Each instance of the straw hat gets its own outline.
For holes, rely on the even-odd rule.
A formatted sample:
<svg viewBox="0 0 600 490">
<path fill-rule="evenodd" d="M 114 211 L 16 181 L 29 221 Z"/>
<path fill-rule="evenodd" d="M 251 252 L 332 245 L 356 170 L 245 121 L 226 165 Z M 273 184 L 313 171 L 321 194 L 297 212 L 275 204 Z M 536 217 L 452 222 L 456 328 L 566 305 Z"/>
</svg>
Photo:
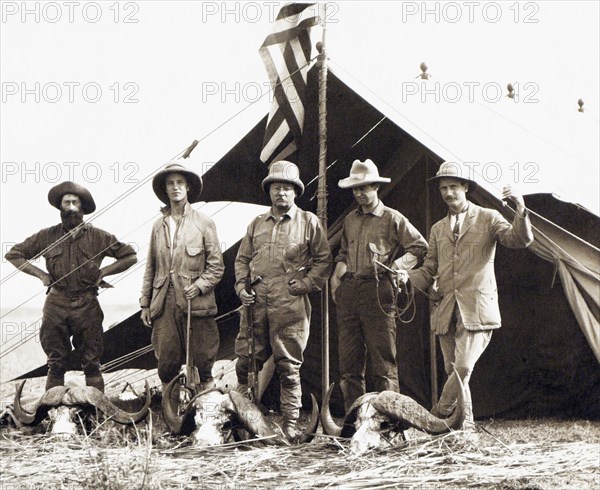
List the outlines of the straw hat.
<svg viewBox="0 0 600 490">
<path fill-rule="evenodd" d="M 472 191 L 477 188 L 478 184 L 474 181 L 465 177 L 469 175 L 469 170 L 464 168 L 462 165 L 456 162 L 443 162 L 440 166 L 435 176 L 427 180 L 428 183 L 434 183 L 443 178 L 453 178 L 469 184 L 469 190 Z"/>
<path fill-rule="evenodd" d="M 48 194 L 48 200 L 51 205 L 60 210 L 62 198 L 65 194 L 72 194 L 78 196 L 81 201 L 83 214 L 89 214 L 94 212 L 96 208 L 96 205 L 90 192 L 83 186 L 70 181 L 65 181 L 51 188 Z"/>
<path fill-rule="evenodd" d="M 304 192 L 304 185 L 300 179 L 299 174 L 299 168 L 294 163 L 282 160 L 271 163 L 269 168 L 269 172 L 266 178 L 262 181 L 261 185 L 264 192 L 268 193 L 267 186 L 274 182 L 283 182 L 290 183 L 296 186 L 297 190 L 297 197 L 300 197 Z"/>
<path fill-rule="evenodd" d="M 183 166 L 180 162 L 174 161 L 166 164 L 164 168 L 159 171 L 154 177 L 152 182 L 152 186 L 155 193 L 160 200 L 167 205 L 171 204 L 166 191 L 165 181 L 168 174 L 173 173 L 178 173 L 185 176 L 189 189 L 187 195 L 187 199 L 189 203 L 194 203 L 200 201 L 200 196 L 203 186 L 202 180 L 199 175 Z"/>
<path fill-rule="evenodd" d="M 359 160 L 354 161 L 351 168 L 349 177 L 342 179 L 337 183 L 340 188 L 352 188 L 375 183 L 389 183 L 392 179 L 385 177 L 380 177 L 377 167 L 372 160 L 368 159 L 363 162 Z"/>
</svg>

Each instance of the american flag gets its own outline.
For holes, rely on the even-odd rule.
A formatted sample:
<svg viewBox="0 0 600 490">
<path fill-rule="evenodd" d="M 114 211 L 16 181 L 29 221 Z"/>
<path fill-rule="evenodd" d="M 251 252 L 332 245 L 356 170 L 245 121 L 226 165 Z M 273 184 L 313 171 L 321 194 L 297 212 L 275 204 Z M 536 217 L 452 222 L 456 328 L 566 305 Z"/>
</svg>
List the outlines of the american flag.
<svg viewBox="0 0 600 490">
<path fill-rule="evenodd" d="M 311 28 L 319 23 L 318 4 L 288 4 L 281 9 L 274 24 L 273 32 L 265 39 L 259 51 L 265 65 L 274 94 L 273 102 L 268 119 L 260 158 L 265 163 L 286 158 L 299 148 L 302 136 L 306 100 L 308 68 L 312 49 L 310 35 Z"/>
</svg>

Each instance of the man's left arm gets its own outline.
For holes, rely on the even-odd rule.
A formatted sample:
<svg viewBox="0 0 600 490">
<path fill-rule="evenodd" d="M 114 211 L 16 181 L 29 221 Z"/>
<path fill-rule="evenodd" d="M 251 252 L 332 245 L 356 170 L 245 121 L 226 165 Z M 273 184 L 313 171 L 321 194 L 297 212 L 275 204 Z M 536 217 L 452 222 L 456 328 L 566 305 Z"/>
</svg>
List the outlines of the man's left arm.
<svg viewBox="0 0 600 490">
<path fill-rule="evenodd" d="M 328 279 L 331 273 L 332 265 L 332 256 L 330 247 L 324 230 L 316 216 L 313 216 L 311 220 L 308 224 L 310 228 L 309 239 L 309 246 L 311 262 L 311 266 L 306 276 L 299 281 L 304 284 L 305 293 L 322 290 L 323 285 Z"/>
<path fill-rule="evenodd" d="M 399 270 L 410 270 L 427 255 L 428 247 L 428 243 L 418 230 L 404 216 L 396 222 L 396 232 L 398 240 L 402 245 L 405 250 L 405 254 L 393 262 L 392 268 Z"/>
<path fill-rule="evenodd" d="M 131 245 L 121 242 L 113 235 L 108 235 L 109 244 L 106 255 L 115 258 L 115 262 L 107 265 L 99 269 L 99 276 L 96 283 L 97 287 L 101 285 L 104 277 L 117 274 L 126 270 L 137 262 L 137 256 L 135 251 Z"/>
<path fill-rule="evenodd" d="M 224 271 L 224 264 L 220 244 L 215 225 L 212 221 L 207 227 L 204 233 L 205 259 L 205 269 L 200 273 L 200 277 L 195 281 L 195 285 L 199 288 L 201 294 L 205 294 L 215 288 L 222 278 Z"/>
</svg>

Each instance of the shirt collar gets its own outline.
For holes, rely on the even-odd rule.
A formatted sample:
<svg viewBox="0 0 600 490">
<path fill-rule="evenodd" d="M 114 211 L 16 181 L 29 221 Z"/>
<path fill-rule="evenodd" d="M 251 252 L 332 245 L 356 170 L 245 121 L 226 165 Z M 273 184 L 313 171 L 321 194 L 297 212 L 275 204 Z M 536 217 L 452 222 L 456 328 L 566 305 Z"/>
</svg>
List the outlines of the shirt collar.
<svg viewBox="0 0 600 490">
<path fill-rule="evenodd" d="M 458 213 L 453 213 L 453 212 L 449 210 L 448 212 L 448 216 L 450 217 L 460 215 L 466 214 L 469 209 L 469 202 L 468 200 L 462 210 Z"/>
<path fill-rule="evenodd" d="M 297 212 L 297 207 L 295 203 L 294 203 L 287 212 L 283 214 L 282 218 L 286 216 L 288 216 L 292 220 L 295 216 Z M 276 221 L 277 221 L 276 217 L 273 213 L 272 207 L 270 207 L 268 212 L 266 216 L 266 220 L 272 219 Z"/>
<path fill-rule="evenodd" d="M 160 209 L 161 213 L 163 214 L 163 218 L 166 219 L 171 215 L 171 209 L 169 205 L 166 205 Z M 186 215 L 193 210 L 192 205 L 188 202 L 187 202 L 184 207 L 184 211 L 183 213 L 184 217 Z"/>
<path fill-rule="evenodd" d="M 357 214 L 372 214 L 375 216 L 380 217 L 383 215 L 384 211 L 384 205 L 380 198 L 379 201 L 375 208 L 371 211 L 367 213 L 363 212 L 361 207 L 359 205 L 356 211 Z"/>
<path fill-rule="evenodd" d="M 71 234 L 71 236 L 75 239 L 77 238 L 89 228 L 92 226 L 91 223 L 86 223 L 84 222 L 75 233 L 72 233 L 72 231 L 67 229 L 61 222 L 61 230 L 62 230 L 64 234 Z"/>
</svg>

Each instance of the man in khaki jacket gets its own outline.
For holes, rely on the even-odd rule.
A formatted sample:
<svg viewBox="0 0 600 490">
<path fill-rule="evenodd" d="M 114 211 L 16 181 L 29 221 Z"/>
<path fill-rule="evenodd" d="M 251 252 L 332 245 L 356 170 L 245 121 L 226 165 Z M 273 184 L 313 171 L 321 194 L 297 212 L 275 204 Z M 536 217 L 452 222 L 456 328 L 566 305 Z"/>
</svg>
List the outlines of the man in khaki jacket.
<svg viewBox="0 0 600 490">
<path fill-rule="evenodd" d="M 219 349 L 219 333 L 214 317 L 218 311 L 213 290 L 222 278 L 224 267 L 220 245 L 215 226 L 211 218 L 192 208 L 191 203 L 198 202 L 202 187 L 201 177 L 177 162 L 171 162 L 153 177 L 153 191 L 166 206 L 161 209 L 163 215 L 153 224 L 140 301 L 142 309 L 141 319 L 146 326 L 153 328 L 152 342 L 158 362 L 158 373 L 164 388 L 179 372 L 185 357 L 187 302 L 191 301 L 191 356 L 198 370 L 204 390 L 214 385 L 211 371 Z"/>
<path fill-rule="evenodd" d="M 455 372 L 460 376 L 466 392 L 467 416 L 464 428 L 474 428 L 471 397 L 468 382 L 476 362 L 489 344 L 493 330 L 501 327 L 501 321 L 494 267 L 496 243 L 512 248 L 525 248 L 533 242 L 532 228 L 522 196 L 508 186 L 503 189 L 503 199 L 511 199 L 516 205 L 517 210 L 512 225 L 495 210 L 480 207 L 467 200 L 467 191 L 475 190 L 477 183 L 464 177 L 467 171 L 456 163 L 444 162 L 430 182 L 438 185 L 442 198 L 450 208 L 448 215 L 433 225 L 430 235 L 428 255 L 422 267 L 408 272 L 408 276 L 416 288 L 424 291 L 433 284 L 436 277 L 438 290 L 442 297 L 438 307 L 431 312 L 431 328 L 439 337 L 448 379 L 445 384 L 439 402 L 432 408 L 432 413 L 444 417 L 452 413 L 457 397 L 459 387 Z"/>
<path fill-rule="evenodd" d="M 245 306 L 252 305 L 256 363 L 259 371 L 272 353 L 274 358 L 276 369 L 280 377 L 280 402 L 283 419 L 283 432 L 289 441 L 296 441 L 298 436 L 297 423 L 301 406 L 301 394 L 300 369 L 304 360 L 303 353 L 307 345 L 310 328 L 311 306 L 308 295 L 312 292 L 320 291 L 330 274 L 332 258 L 326 235 L 316 215 L 297 206 L 294 201 L 304 193 L 304 185 L 300 178 L 298 166 L 290 162 L 282 160 L 271 164 L 268 175 L 262 182 L 263 191 L 269 195 L 272 205 L 268 211 L 252 220 L 239 248 L 235 263 L 236 292 Z M 243 386 L 248 383 L 249 359 L 249 341 L 247 337 L 248 311 L 244 307 L 240 324 L 240 330 L 235 343 L 235 351 L 239 357 L 236 367 L 238 381 Z M 261 277 L 249 293 L 245 289 L 246 277 L 254 281 Z"/>
</svg>

